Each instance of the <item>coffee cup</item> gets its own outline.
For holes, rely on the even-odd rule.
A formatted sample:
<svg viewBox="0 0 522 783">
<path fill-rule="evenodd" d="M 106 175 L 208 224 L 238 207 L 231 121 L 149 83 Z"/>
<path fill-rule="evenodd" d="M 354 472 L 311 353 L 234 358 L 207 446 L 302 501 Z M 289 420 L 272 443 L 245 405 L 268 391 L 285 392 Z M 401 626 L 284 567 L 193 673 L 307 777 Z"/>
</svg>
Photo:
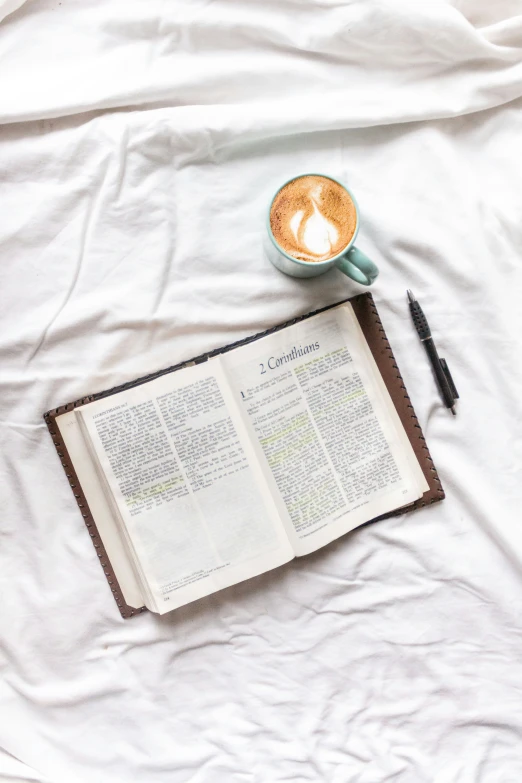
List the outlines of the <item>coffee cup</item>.
<svg viewBox="0 0 522 783">
<path fill-rule="evenodd" d="M 363 285 L 370 286 L 378 275 L 378 266 L 354 245 L 358 233 L 360 222 L 359 208 L 352 192 L 343 184 L 329 175 L 317 174 L 301 174 L 285 182 L 277 191 L 271 201 L 268 209 L 266 247 L 267 255 L 274 266 L 287 275 L 303 278 L 318 276 L 335 267 L 352 279 Z"/>
</svg>

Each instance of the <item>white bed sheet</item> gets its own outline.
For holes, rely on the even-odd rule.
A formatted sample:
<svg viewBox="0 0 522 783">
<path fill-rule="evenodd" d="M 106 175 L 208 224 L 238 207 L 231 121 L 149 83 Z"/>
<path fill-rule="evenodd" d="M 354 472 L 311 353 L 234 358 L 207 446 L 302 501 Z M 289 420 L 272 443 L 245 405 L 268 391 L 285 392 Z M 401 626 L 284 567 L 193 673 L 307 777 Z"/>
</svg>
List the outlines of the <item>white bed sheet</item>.
<svg viewBox="0 0 522 783">
<path fill-rule="evenodd" d="M 418 1 L 216 0 L 125 2 L 117 0 L 33 0 L 0 23 L 0 490 L 1 494 L 0 781 L 59 783 L 171 783 L 301 781 L 376 783 L 518 783 L 522 778 L 522 533 L 522 388 L 520 343 L 522 287 L 522 5 L 519 0 Z M 302 171 L 323 171 L 344 179 L 358 195 L 363 218 L 359 244 L 382 268 L 373 292 L 448 496 L 443 504 L 354 532 L 326 550 L 168 615 L 120 620 L 40 415 L 49 407 L 135 377 L 361 291 L 337 271 L 311 282 L 286 278 L 266 263 L 260 243 L 266 202 L 282 180 Z M 409 286 L 419 296 L 462 395 L 455 420 L 441 407 L 423 351 L 410 323 L 404 292 Z M 21 3 L 3 0 L 0 17 Z"/>
</svg>

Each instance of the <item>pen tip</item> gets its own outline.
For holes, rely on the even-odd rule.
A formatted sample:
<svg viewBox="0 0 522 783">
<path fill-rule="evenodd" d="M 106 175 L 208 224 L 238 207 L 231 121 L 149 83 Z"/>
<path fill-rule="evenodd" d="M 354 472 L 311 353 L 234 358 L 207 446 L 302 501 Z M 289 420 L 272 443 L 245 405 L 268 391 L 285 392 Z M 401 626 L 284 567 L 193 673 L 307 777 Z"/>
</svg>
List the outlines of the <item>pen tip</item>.
<svg viewBox="0 0 522 783">
<path fill-rule="evenodd" d="M 454 406 L 451 406 L 451 410 L 453 415 L 456 416 L 456 410 Z"/>
<path fill-rule="evenodd" d="M 407 294 L 409 302 L 412 303 L 416 301 L 415 297 L 411 290 L 409 289 L 407 289 Z"/>
</svg>

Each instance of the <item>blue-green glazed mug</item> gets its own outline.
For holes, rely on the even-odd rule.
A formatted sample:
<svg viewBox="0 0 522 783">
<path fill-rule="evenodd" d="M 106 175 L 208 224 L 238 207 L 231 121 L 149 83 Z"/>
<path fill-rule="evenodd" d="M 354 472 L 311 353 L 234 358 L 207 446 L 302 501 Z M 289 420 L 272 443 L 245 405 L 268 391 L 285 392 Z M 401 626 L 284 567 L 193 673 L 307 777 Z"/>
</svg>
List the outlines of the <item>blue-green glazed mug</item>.
<svg viewBox="0 0 522 783">
<path fill-rule="evenodd" d="M 360 226 L 360 214 L 357 202 L 353 194 L 348 187 L 331 176 L 317 173 L 298 174 L 280 186 L 270 201 L 266 223 L 267 235 L 265 243 L 267 255 L 274 266 L 284 273 L 294 277 L 306 278 L 318 276 L 335 267 L 349 277 L 362 285 L 369 286 L 375 281 L 379 272 L 378 267 L 361 251 L 355 247 L 355 242 Z M 299 259 L 289 254 L 279 245 L 272 232 L 270 218 L 273 202 L 283 187 L 297 179 L 310 176 L 317 176 L 329 179 L 336 183 L 348 193 L 354 205 L 356 213 L 356 225 L 355 230 L 348 244 L 337 255 L 322 261 L 307 261 Z"/>
</svg>

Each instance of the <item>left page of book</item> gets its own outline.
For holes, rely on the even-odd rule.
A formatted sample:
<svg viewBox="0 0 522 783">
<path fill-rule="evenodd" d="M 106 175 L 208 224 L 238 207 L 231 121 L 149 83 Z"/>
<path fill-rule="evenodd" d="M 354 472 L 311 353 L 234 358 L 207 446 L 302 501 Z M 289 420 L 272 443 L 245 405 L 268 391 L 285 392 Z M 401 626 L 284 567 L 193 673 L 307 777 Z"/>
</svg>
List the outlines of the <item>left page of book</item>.
<svg viewBox="0 0 522 783">
<path fill-rule="evenodd" d="M 294 553 L 279 519 L 278 512 L 223 374 L 221 362 L 218 358 L 170 374 L 79 408 L 76 412 L 100 485 L 106 496 L 132 562 L 148 608 L 162 614 L 204 596 L 274 568 L 292 559 Z"/>
</svg>

